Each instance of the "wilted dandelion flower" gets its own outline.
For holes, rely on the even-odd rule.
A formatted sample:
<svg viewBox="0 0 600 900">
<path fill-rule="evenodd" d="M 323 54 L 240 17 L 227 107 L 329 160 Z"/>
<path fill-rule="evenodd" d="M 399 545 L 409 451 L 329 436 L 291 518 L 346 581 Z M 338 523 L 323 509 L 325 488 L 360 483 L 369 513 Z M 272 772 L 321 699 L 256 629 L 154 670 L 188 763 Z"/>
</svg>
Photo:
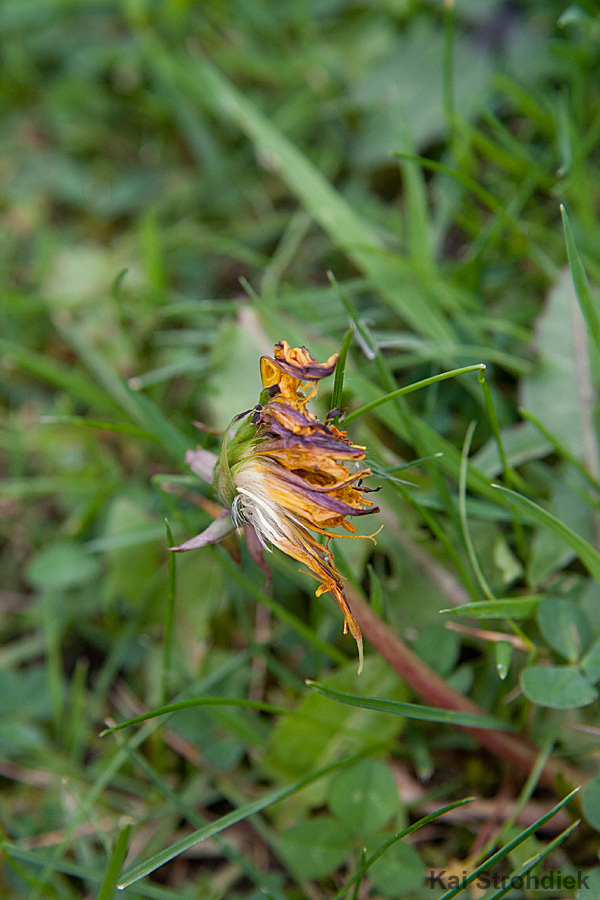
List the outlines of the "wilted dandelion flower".
<svg viewBox="0 0 600 900">
<path fill-rule="evenodd" d="M 220 540 L 233 530 L 242 526 L 252 530 L 263 547 L 270 551 L 272 544 L 303 564 L 320 583 L 316 596 L 330 590 L 345 615 L 344 632 L 350 631 L 358 645 L 361 671 L 363 658 L 361 631 L 348 605 L 341 577 L 328 544 L 333 537 L 350 537 L 330 530 L 340 527 L 353 534 L 356 528 L 346 517 L 370 514 L 380 511 L 364 495 L 370 490 L 362 485 L 362 479 L 371 473 L 369 469 L 359 469 L 357 463 L 365 457 L 365 448 L 354 444 L 331 421 L 320 422 L 308 408 L 308 403 L 316 394 L 319 380 L 332 374 L 337 360 L 337 353 L 323 363 L 317 362 L 306 348 L 292 348 L 283 340 L 274 347 L 274 358 L 261 357 L 261 372 L 263 388 L 259 404 L 252 410 L 237 417 L 245 419 L 232 439 L 226 432 L 219 459 L 214 467 L 214 485 L 219 501 L 229 510 L 200 535 L 173 549 L 187 550 Z M 190 453 L 188 461 L 198 474 L 206 474 L 206 452 Z M 327 539 L 322 544 L 315 535 L 322 535 Z"/>
</svg>

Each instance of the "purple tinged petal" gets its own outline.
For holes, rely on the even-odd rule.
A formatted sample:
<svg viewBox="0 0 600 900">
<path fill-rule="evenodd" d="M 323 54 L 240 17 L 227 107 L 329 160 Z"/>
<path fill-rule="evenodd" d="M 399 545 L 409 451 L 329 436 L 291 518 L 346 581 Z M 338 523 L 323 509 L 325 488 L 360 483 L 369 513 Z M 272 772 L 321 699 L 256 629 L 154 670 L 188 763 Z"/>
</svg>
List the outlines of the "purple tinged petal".
<svg viewBox="0 0 600 900">
<path fill-rule="evenodd" d="M 168 549 L 173 552 L 181 552 L 199 548 L 221 541 L 235 530 L 235 526 L 231 514 L 225 510 L 220 517 L 212 522 L 204 531 L 180 545 Z"/>
<path fill-rule="evenodd" d="M 218 457 L 214 454 L 202 448 L 199 447 L 195 450 L 188 450 L 185 457 L 185 461 L 195 474 L 208 483 L 211 484 L 213 480 L 214 470 Z"/>
</svg>

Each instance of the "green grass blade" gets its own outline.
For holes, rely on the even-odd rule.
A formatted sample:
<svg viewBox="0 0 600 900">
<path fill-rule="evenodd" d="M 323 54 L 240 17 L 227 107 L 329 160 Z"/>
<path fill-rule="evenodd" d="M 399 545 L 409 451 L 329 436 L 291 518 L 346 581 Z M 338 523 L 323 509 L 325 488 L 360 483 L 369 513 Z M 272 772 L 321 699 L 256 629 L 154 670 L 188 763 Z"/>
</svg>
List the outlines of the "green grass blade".
<svg viewBox="0 0 600 900">
<path fill-rule="evenodd" d="M 133 390 L 138 391 L 149 386 L 173 380 L 182 376 L 199 377 L 206 374 L 209 368 L 207 360 L 201 357 L 192 356 L 172 361 L 154 369 L 148 370 L 130 378 L 127 383 Z"/>
<path fill-rule="evenodd" d="M 418 455 L 441 454 L 439 461 L 440 468 L 452 478 L 456 480 L 460 467 L 461 455 L 455 444 L 442 436 L 419 416 L 411 416 L 410 428 L 394 406 L 384 412 L 377 407 L 372 413 L 399 437 L 415 448 Z M 380 399 L 379 388 L 369 379 L 356 370 L 348 374 L 347 383 L 352 389 L 355 395 L 368 399 L 368 403 Z M 475 491 L 497 504 L 497 493 L 492 489 L 488 477 L 483 475 L 471 461 L 467 473 L 467 479 L 470 490 Z"/>
<path fill-rule="evenodd" d="M 463 604 L 459 606 L 441 610 L 440 613 L 449 613 L 468 616 L 474 618 L 509 618 L 513 619 L 530 618 L 535 612 L 540 603 L 546 598 L 544 594 L 509 598 L 504 598 Z"/>
<path fill-rule="evenodd" d="M 119 833 L 119 834 L 111 855 L 105 877 L 102 883 L 97 900 L 113 900 L 116 889 L 117 881 L 121 871 L 127 852 L 131 825 L 127 824 Z"/>
<path fill-rule="evenodd" d="M 279 620 L 292 628 L 317 650 L 325 654 L 337 664 L 342 665 L 347 662 L 347 656 L 335 646 L 322 639 L 316 632 L 259 587 L 241 571 L 226 553 L 215 547 L 208 547 L 206 551 L 211 552 L 231 578 L 246 589 L 245 590 L 259 602 L 267 606 Z"/>
<path fill-rule="evenodd" d="M 565 207 L 561 204 L 561 212 L 570 271 L 576 296 L 587 326 L 591 341 L 595 351 L 597 360 L 600 360 L 600 312 L 598 308 L 598 302 L 593 294 L 580 256 L 577 248 L 569 218 Z"/>
<path fill-rule="evenodd" d="M 215 707 L 230 706 L 254 709 L 277 715 L 283 715 L 290 714 L 290 710 L 260 701 L 255 701 L 243 698 L 217 697 L 203 697 L 179 701 L 159 707 L 118 724 L 103 730 L 98 736 L 102 737 L 136 724 L 155 718 L 182 710 L 200 707 Z"/>
<path fill-rule="evenodd" d="M 0 479 L 0 497 L 19 499 L 49 495 L 63 495 L 92 494 L 98 491 L 98 482 L 90 480 L 88 476 L 75 478 L 71 475 L 53 475 L 48 476 Z"/>
<path fill-rule="evenodd" d="M 525 488 L 525 483 L 518 475 L 510 465 L 507 457 L 491 392 L 489 385 L 482 370 L 478 374 L 478 380 L 483 392 L 489 421 L 498 449 L 504 475 L 507 481 L 521 490 Z"/>
<path fill-rule="evenodd" d="M 473 543 L 469 532 L 466 505 L 467 476 L 469 455 L 472 438 L 477 423 L 472 421 L 468 427 L 461 456 L 461 461 L 459 475 L 459 514 L 461 527 L 469 559 L 475 575 L 482 591 L 489 601 L 496 599 L 488 585 L 479 564 Z"/>
<path fill-rule="evenodd" d="M 306 156 L 274 126 L 260 110 L 205 58 L 197 53 L 189 58 L 174 61 L 173 55 L 168 59 L 166 50 L 156 42 L 147 42 L 147 56 L 162 80 L 166 80 L 171 88 L 180 88 L 204 107 L 208 104 L 220 116 L 235 123 L 254 144 L 259 158 L 264 157 L 337 246 L 377 285 L 384 300 L 409 324 L 418 332 L 438 340 L 450 339 L 453 331 L 441 310 L 432 304 L 413 304 L 411 296 L 394 288 L 403 277 L 400 261 L 389 254 L 376 228 L 369 225 L 364 220 Z"/>
<path fill-rule="evenodd" d="M 420 828 L 439 818 L 449 812 L 473 801 L 476 798 L 468 797 L 447 805 L 424 817 L 393 836 L 373 854 L 363 862 L 358 870 L 334 896 L 331 900 L 341 900 L 353 884 L 360 882 L 370 867 L 394 844 Z"/>
<path fill-rule="evenodd" d="M 521 831 L 516 837 L 470 873 L 457 887 L 453 888 L 442 895 L 438 900 L 451 900 L 470 884 L 474 882 L 481 874 L 490 870 L 495 865 L 507 856 L 517 847 L 525 841 L 530 835 L 535 833 L 542 825 L 550 819 L 561 809 L 582 789 L 578 787 L 572 791 L 550 810 L 531 825 Z"/>
<path fill-rule="evenodd" d="M 510 892 L 514 884 L 519 880 L 521 885 L 523 877 L 532 870 L 567 838 L 579 825 L 581 820 L 576 820 L 537 854 L 516 870 L 511 877 L 507 885 L 499 890 L 492 893 L 487 892 L 481 900 L 500 900 Z"/>
<path fill-rule="evenodd" d="M 334 377 L 334 384 L 331 403 L 333 409 L 341 408 L 343 393 L 344 380 L 346 361 L 349 348 L 354 332 L 351 327 L 345 333 L 337 362 Z"/>
<path fill-rule="evenodd" d="M 163 705 L 167 695 L 171 661 L 172 642 L 175 613 L 176 571 L 176 553 L 167 553 L 167 603 L 166 603 L 161 676 L 160 699 Z M 172 532 L 168 520 L 165 520 L 167 547 L 174 547 Z"/>
<path fill-rule="evenodd" d="M 157 407 L 145 396 L 132 390 L 86 339 L 81 331 L 71 322 L 61 321 L 58 327 L 63 336 L 78 354 L 83 363 L 96 380 L 105 390 L 107 394 L 138 426 L 154 435 L 160 441 L 164 448 L 178 463 L 182 463 L 186 452 L 191 443 L 190 439 L 167 419 Z"/>
<path fill-rule="evenodd" d="M 66 366 L 36 352 L 6 340 L 0 339 L 0 352 L 4 361 L 13 365 L 48 384 L 65 391 L 71 397 L 79 400 L 103 413 L 114 414 L 118 408 L 107 394 L 98 388 L 92 379 L 70 366 Z"/>
<path fill-rule="evenodd" d="M 138 751 L 129 750 L 132 763 L 140 768 L 145 775 L 167 801 L 184 816 L 191 825 L 198 829 L 204 827 L 207 823 L 205 818 L 198 812 L 193 803 L 189 803 L 173 790 L 168 783 L 146 760 Z M 264 890 L 272 880 L 267 873 L 260 872 L 251 861 L 244 856 L 243 852 L 235 848 L 219 835 L 215 835 L 213 839 L 220 848 L 224 856 L 239 867 L 242 872 Z"/>
<path fill-rule="evenodd" d="M 530 245 L 537 262 L 546 273 L 551 276 L 556 274 L 556 266 L 548 256 L 532 240 L 521 222 L 507 211 L 504 205 L 492 194 L 469 176 L 460 171 L 428 158 L 395 151 L 394 155 L 400 158 L 418 162 L 426 168 L 450 176 L 475 196 L 494 213 L 507 230 L 516 235 L 524 236 Z"/>
<path fill-rule="evenodd" d="M 492 486 L 503 493 L 512 504 L 542 525 L 552 531 L 574 550 L 591 575 L 600 583 L 600 554 L 590 544 L 564 524 L 557 518 L 542 507 L 525 497 L 505 487 L 496 484 Z"/>
<path fill-rule="evenodd" d="M 307 679 L 306 684 L 312 689 L 333 701 L 353 706 L 424 721 L 430 721 L 464 727 L 492 729 L 507 731 L 515 730 L 510 724 L 499 718 L 492 716 L 484 716 L 474 713 L 443 709 L 415 704 L 360 696 L 334 690 Z"/>
<path fill-rule="evenodd" d="M 353 411 L 346 416 L 344 422 L 348 423 L 362 415 L 369 412 L 390 401 L 403 396 L 430 385 L 454 377 L 476 371 L 480 371 L 485 369 L 485 364 L 482 363 L 460 368 L 438 374 L 391 392 Z"/>
<path fill-rule="evenodd" d="M 147 440 L 158 441 L 157 437 L 153 434 L 129 423 L 119 423 L 87 418 L 74 415 L 47 415 L 40 418 L 39 423 L 43 425 L 65 425 L 115 433 L 120 433 Z"/>
<path fill-rule="evenodd" d="M 493 833 L 473 862 L 485 859 L 501 841 L 506 834 L 510 833 L 537 786 L 541 775 L 550 757 L 557 738 L 557 734 L 561 726 L 561 719 L 556 719 L 551 732 L 546 736 L 536 761 L 528 776 L 509 815 L 502 824 L 499 830 Z"/>
<path fill-rule="evenodd" d="M 332 763 L 289 785 L 271 792 L 259 799 L 236 809 L 215 821 L 195 831 L 144 862 L 130 869 L 118 886 L 121 890 L 140 880 L 164 864 L 202 841 L 220 833 L 225 829 L 271 806 L 281 800 L 292 795 L 308 785 L 330 773 L 361 758 L 364 754 L 356 754 L 343 760 Z"/>
<path fill-rule="evenodd" d="M 444 27 L 443 58 L 443 108 L 445 121 L 449 136 L 449 144 L 451 148 L 455 145 L 456 118 L 454 81 L 454 52 L 455 42 L 454 38 L 455 26 L 455 16 L 454 3 L 445 3 L 443 23 Z"/>
<path fill-rule="evenodd" d="M 101 884 L 103 879 L 102 873 L 90 867 L 70 860 L 55 860 L 51 854 L 37 849 L 33 850 L 2 840 L 0 844 L 0 848 L 7 857 L 18 859 L 30 865 L 46 868 L 76 878 Z M 181 891 L 175 892 L 155 884 L 147 883 L 136 888 L 136 893 L 151 900 L 181 900 Z M 45 883 L 40 882 L 34 885 L 45 889 L 45 896 L 57 897 L 45 887 Z"/>
</svg>

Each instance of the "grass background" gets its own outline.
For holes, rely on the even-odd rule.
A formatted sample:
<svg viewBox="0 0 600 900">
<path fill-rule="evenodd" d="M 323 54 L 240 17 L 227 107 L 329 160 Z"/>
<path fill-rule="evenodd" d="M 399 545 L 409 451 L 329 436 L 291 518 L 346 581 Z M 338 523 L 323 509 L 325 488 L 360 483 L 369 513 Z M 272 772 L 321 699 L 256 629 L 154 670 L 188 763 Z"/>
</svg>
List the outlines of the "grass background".
<svg viewBox="0 0 600 900">
<path fill-rule="evenodd" d="M 530 3 L 297 0 L 196 3 L 191 0 L 5 0 L 0 7 L 1 65 L 0 418 L 0 753 L 1 892 L 8 898 L 109 898 L 133 867 L 149 860 L 148 873 L 122 896 L 167 898 L 432 897 L 444 892 L 425 881 L 425 872 L 469 872 L 498 848 L 507 848 L 494 871 L 591 871 L 588 899 L 597 896 L 600 813 L 597 682 L 600 678 L 597 372 L 600 348 L 597 306 L 600 101 L 597 85 L 600 21 L 595 3 Z M 305 686 L 308 677 L 340 692 L 402 702 L 420 698 L 371 648 L 359 680 L 352 640 L 342 636 L 340 611 L 282 554 L 269 555 L 273 595 L 242 545 L 237 563 L 219 546 L 166 561 L 165 516 L 178 542 L 209 524 L 211 491 L 184 467 L 185 450 L 198 444 L 218 451 L 219 437 L 193 428 L 194 420 L 218 429 L 259 399 L 259 356 L 280 339 L 307 345 L 320 360 L 338 350 L 352 328 L 343 395 L 351 439 L 365 445 L 380 493 L 384 529 L 376 541 L 336 542 L 335 557 L 354 596 L 363 596 L 433 672 L 539 747 L 540 761 L 528 778 L 458 728 L 342 704 Z M 536 787 L 548 754 L 575 766 L 587 786 L 579 811 L 567 805 L 543 828 L 526 829 L 569 790 L 566 783 Z M 197 707 L 99 738 L 105 719 L 120 721 L 168 702 L 204 696 L 269 705 Z M 360 862 L 412 822 L 470 794 L 478 798 L 392 846 L 365 874 Z M 437 383 L 353 417 L 363 406 L 411 382 L 485 362 L 485 384 L 473 373 Z M 333 379 L 320 387 L 319 413 L 330 408 Z M 470 603 L 469 617 L 439 611 Z M 572 837 L 564 831 L 582 811 L 584 820 Z M 528 500 L 500 493 L 496 480 Z"/>
</svg>

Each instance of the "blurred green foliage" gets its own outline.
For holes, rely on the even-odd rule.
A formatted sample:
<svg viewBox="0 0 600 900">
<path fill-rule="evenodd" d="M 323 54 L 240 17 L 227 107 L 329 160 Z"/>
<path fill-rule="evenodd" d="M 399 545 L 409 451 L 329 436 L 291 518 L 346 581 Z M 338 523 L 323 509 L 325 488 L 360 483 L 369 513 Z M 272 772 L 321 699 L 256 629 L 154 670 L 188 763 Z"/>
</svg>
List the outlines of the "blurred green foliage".
<svg viewBox="0 0 600 900">
<path fill-rule="evenodd" d="M 352 440 L 365 446 L 380 493 L 384 531 L 372 542 L 337 542 L 335 557 L 347 582 L 448 682 L 534 742 L 592 775 L 597 762 L 600 598 L 597 320 L 600 99 L 600 17 L 595 3 L 386 0 L 376 3 L 335 0 L 154 0 L 5 0 L 0 6 L 0 284 L 0 779 L 1 895 L 13 898 L 110 898 L 131 867 L 146 862 L 149 874 L 124 891 L 129 898 L 327 898 L 359 889 L 374 897 L 429 897 L 424 871 L 481 865 L 499 847 L 498 866 L 523 867 L 534 853 L 549 868 L 587 871 L 598 864 L 600 800 L 597 778 L 584 790 L 583 825 L 572 839 L 560 820 L 549 834 L 524 827 L 539 770 L 526 783 L 457 728 L 342 705 L 306 689 L 305 677 L 356 695 L 404 701 L 418 698 L 371 650 L 361 679 L 335 604 L 278 552 L 269 555 L 273 591 L 240 543 L 238 566 L 220 546 L 177 557 L 175 594 L 169 589 L 164 518 L 181 541 L 210 523 L 210 489 L 184 467 L 185 450 L 198 444 L 216 452 L 219 429 L 259 399 L 259 356 L 283 338 L 326 359 L 353 329 L 340 404 L 350 412 L 410 383 L 483 361 L 489 398 L 473 372 L 387 402 L 348 423 Z M 486 805 L 393 843 L 376 862 L 371 855 L 427 812 L 468 795 L 516 798 L 518 809 L 490 833 Z M 114 736 L 96 737 L 106 719 L 124 720 L 166 702 L 201 696 L 262 700 L 290 710 L 286 717 L 226 704 L 178 712 Z M 322 416 L 330 408 L 333 378 L 316 403 Z M 213 836 L 192 848 L 191 833 Z M 270 810 L 279 788 L 291 790 Z"/>
</svg>

